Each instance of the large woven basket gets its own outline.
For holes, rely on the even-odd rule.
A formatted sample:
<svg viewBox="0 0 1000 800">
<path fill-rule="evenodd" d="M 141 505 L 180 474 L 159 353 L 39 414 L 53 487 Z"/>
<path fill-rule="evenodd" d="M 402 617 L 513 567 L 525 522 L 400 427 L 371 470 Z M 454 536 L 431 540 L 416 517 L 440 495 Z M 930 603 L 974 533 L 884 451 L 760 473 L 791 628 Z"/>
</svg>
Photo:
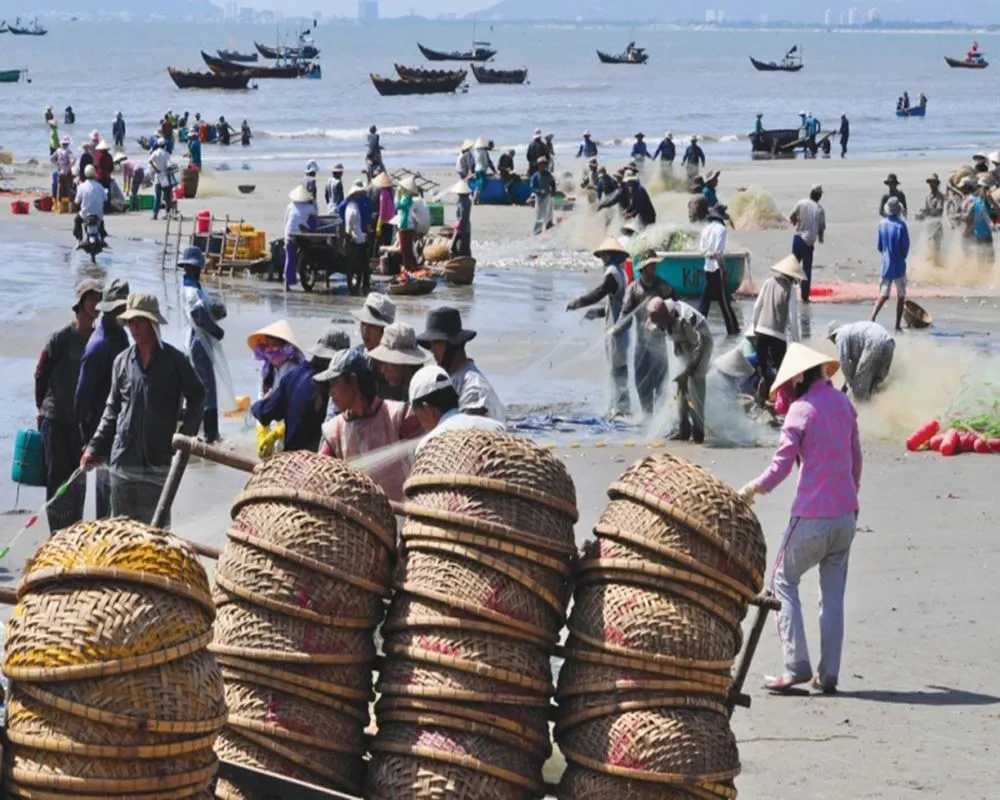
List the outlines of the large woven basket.
<svg viewBox="0 0 1000 800">
<path fill-rule="evenodd" d="M 549 698 L 523 686 L 442 665 L 396 657 L 387 659 L 379 674 L 376 691 L 385 696 L 400 696 L 447 701 L 509 705 L 530 708 L 549 708 Z"/>
<path fill-rule="evenodd" d="M 373 697 L 371 668 L 369 664 L 350 664 L 296 663 L 285 661 L 264 661 L 221 654 L 217 656 L 219 665 L 225 670 L 234 670 L 258 676 L 257 680 L 277 680 L 289 691 L 301 690 L 308 692 L 315 692 L 345 701 L 367 710 L 369 702 Z"/>
<path fill-rule="evenodd" d="M 596 696 L 604 694 L 615 694 L 624 700 L 641 693 L 659 693 L 713 698 L 724 701 L 728 695 L 728 680 L 722 674 L 719 681 L 697 679 L 706 673 L 699 673 L 687 679 L 661 675 L 653 672 L 601 663 L 590 663 L 580 658 L 581 653 L 575 650 L 564 662 L 559 672 L 556 696 L 562 710 L 574 698 L 581 696 Z"/>
<path fill-rule="evenodd" d="M 6 787 L 10 796 L 30 800 L 106 800 L 113 796 L 106 793 L 84 793 L 56 791 L 21 785 L 8 781 Z M 209 787 L 212 779 L 208 779 L 199 784 L 171 790 L 135 793 L 126 794 L 128 800 L 212 800 L 215 796 Z"/>
<path fill-rule="evenodd" d="M 299 663 L 366 664 L 374 660 L 375 652 L 370 631 L 358 629 L 328 626 L 285 615 L 252 603 L 237 599 L 218 588 L 215 593 L 218 613 L 215 629 L 216 635 L 210 649 L 218 654 L 269 661 L 286 661 Z"/>
<path fill-rule="evenodd" d="M 743 570 L 750 580 L 753 591 L 758 592 L 762 588 L 766 562 L 766 544 L 760 524 L 749 505 L 728 486 L 706 470 L 662 451 L 644 458 L 632 465 L 608 491 L 610 498 L 628 497 L 688 528 L 694 533 L 706 539 Z M 655 540 L 657 527 L 652 525 L 644 532 Z"/>
<path fill-rule="evenodd" d="M 3 673 L 13 680 L 36 681 L 61 681 L 127 672 L 167 663 L 203 649 L 211 638 L 212 613 L 202 605 L 162 589 L 122 583 L 114 585 L 79 581 L 43 586 L 25 593 L 12 613 L 8 628 L 4 654 Z"/>
<path fill-rule="evenodd" d="M 127 518 L 114 518 L 95 522 L 83 522 L 57 532 L 44 542 L 27 563 L 18 594 L 44 585 L 82 579 L 136 582 L 162 589 L 198 602 L 211 611 L 212 606 L 208 579 L 195 551 L 190 545 L 164 531 L 157 530 Z"/>
<path fill-rule="evenodd" d="M 705 686 L 711 694 L 727 693 L 732 682 L 731 665 L 715 670 L 708 670 L 686 666 L 682 663 L 677 663 L 649 657 L 649 654 L 624 655 L 620 653 L 608 651 L 601 646 L 593 646 L 576 638 L 571 633 L 563 650 L 567 660 L 560 672 L 560 693 L 565 693 L 562 673 L 568 665 L 579 662 L 589 665 L 606 667 L 618 670 L 625 670 L 627 674 L 642 678 L 649 674 L 657 676 L 661 680 L 676 680 L 693 682 Z"/>
<path fill-rule="evenodd" d="M 556 791 L 557 800 L 632 800 L 714 800 L 722 795 L 694 786 L 675 786 L 650 783 L 645 781 L 613 776 L 590 770 L 570 764 L 565 771 Z M 723 787 L 732 791 L 732 796 L 736 797 L 731 783 Z"/>
<path fill-rule="evenodd" d="M 726 715 L 690 710 L 656 709 L 607 714 L 558 730 L 557 740 L 567 760 L 579 766 L 607 774 L 664 784 L 689 785 L 727 781 L 739 774 L 740 767 L 736 741 L 730 729 Z"/>
<path fill-rule="evenodd" d="M 555 727 L 556 737 L 560 736 L 562 732 L 600 717 L 629 712 L 682 710 L 716 714 L 728 718 L 728 709 L 723 699 L 702 694 L 683 691 L 634 691 L 627 694 L 611 691 L 602 693 L 583 692 L 561 699 Z"/>
</svg>

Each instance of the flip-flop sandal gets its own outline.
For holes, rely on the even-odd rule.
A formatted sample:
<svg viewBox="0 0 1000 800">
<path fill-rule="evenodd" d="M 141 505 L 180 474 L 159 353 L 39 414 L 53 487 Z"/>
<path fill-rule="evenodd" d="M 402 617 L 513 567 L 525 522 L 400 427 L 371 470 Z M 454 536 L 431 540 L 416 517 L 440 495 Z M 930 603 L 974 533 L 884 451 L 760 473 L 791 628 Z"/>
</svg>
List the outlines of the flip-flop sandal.
<svg viewBox="0 0 1000 800">
<path fill-rule="evenodd" d="M 789 694 L 804 695 L 809 693 L 805 690 L 796 687 L 809 683 L 809 679 L 796 679 L 786 674 L 777 677 L 771 676 L 765 676 L 764 688 L 775 694 Z"/>
<path fill-rule="evenodd" d="M 815 691 L 820 692 L 825 695 L 837 695 L 837 686 L 826 686 L 822 685 L 818 677 L 814 677 L 810 683 L 810 687 Z"/>
</svg>

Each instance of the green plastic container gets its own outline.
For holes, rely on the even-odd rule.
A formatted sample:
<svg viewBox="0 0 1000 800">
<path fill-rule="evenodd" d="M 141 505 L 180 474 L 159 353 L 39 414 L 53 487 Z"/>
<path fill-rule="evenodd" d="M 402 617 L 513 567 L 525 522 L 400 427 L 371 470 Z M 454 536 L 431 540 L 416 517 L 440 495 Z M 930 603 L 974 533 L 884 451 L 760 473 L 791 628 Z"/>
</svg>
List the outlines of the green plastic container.
<svg viewBox="0 0 1000 800">
<path fill-rule="evenodd" d="M 140 194 L 137 196 L 138 210 L 143 211 L 149 211 L 153 209 L 154 205 L 154 196 L 150 194 Z"/>
<path fill-rule="evenodd" d="M 29 486 L 46 486 L 46 480 L 42 436 L 40 432 L 34 429 L 21 429 L 16 433 L 11 471 L 11 480 L 16 483 Z"/>
<path fill-rule="evenodd" d="M 444 225 L 444 205 L 440 203 L 429 203 L 428 206 L 430 218 L 430 224 L 433 226 L 440 226 Z"/>
</svg>

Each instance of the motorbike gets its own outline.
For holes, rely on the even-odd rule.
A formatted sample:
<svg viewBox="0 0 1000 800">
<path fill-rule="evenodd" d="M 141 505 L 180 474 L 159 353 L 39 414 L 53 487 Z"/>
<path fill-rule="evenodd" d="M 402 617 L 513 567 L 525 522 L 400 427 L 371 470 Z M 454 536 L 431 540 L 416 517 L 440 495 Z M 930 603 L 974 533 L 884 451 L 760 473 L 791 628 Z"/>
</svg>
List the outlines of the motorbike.
<svg viewBox="0 0 1000 800">
<path fill-rule="evenodd" d="M 83 220 L 82 235 L 78 248 L 83 250 L 90 255 L 91 263 L 96 263 L 96 256 L 101 252 L 108 247 L 105 237 L 102 232 L 102 222 L 100 217 L 92 215 Z"/>
</svg>

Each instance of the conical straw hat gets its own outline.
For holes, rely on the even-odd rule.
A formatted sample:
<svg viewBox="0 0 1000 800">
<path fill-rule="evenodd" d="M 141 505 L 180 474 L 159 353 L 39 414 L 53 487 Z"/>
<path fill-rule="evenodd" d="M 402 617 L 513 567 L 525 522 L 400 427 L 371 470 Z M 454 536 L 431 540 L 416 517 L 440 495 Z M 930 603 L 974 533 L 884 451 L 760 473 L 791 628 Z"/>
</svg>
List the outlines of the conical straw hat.
<svg viewBox="0 0 1000 800">
<path fill-rule="evenodd" d="M 270 337 L 281 340 L 292 345 L 301 351 L 301 348 L 296 341 L 292 330 L 289 324 L 286 320 L 280 320 L 253 333 L 248 337 L 247 342 L 248 346 L 251 350 L 255 350 L 258 345 L 263 343 L 264 337 Z"/>
<path fill-rule="evenodd" d="M 797 342 L 793 342 L 789 345 L 781 365 L 771 389 L 771 396 L 775 394 L 780 387 L 807 371 L 816 366 L 825 365 L 826 377 L 831 377 L 839 368 L 839 363 L 837 359 L 819 352 Z"/>
<path fill-rule="evenodd" d="M 626 255 L 629 253 L 616 238 L 608 236 L 592 254 L 597 257 L 604 253 L 618 253 Z"/>
<path fill-rule="evenodd" d="M 771 267 L 772 270 L 798 281 L 802 281 L 807 279 L 799 261 L 794 255 L 789 255 Z"/>
<path fill-rule="evenodd" d="M 744 355 L 739 348 L 734 348 L 716 359 L 713 363 L 714 368 L 718 371 L 730 377 L 738 379 L 745 379 L 754 374 L 754 370 Z"/>
</svg>

